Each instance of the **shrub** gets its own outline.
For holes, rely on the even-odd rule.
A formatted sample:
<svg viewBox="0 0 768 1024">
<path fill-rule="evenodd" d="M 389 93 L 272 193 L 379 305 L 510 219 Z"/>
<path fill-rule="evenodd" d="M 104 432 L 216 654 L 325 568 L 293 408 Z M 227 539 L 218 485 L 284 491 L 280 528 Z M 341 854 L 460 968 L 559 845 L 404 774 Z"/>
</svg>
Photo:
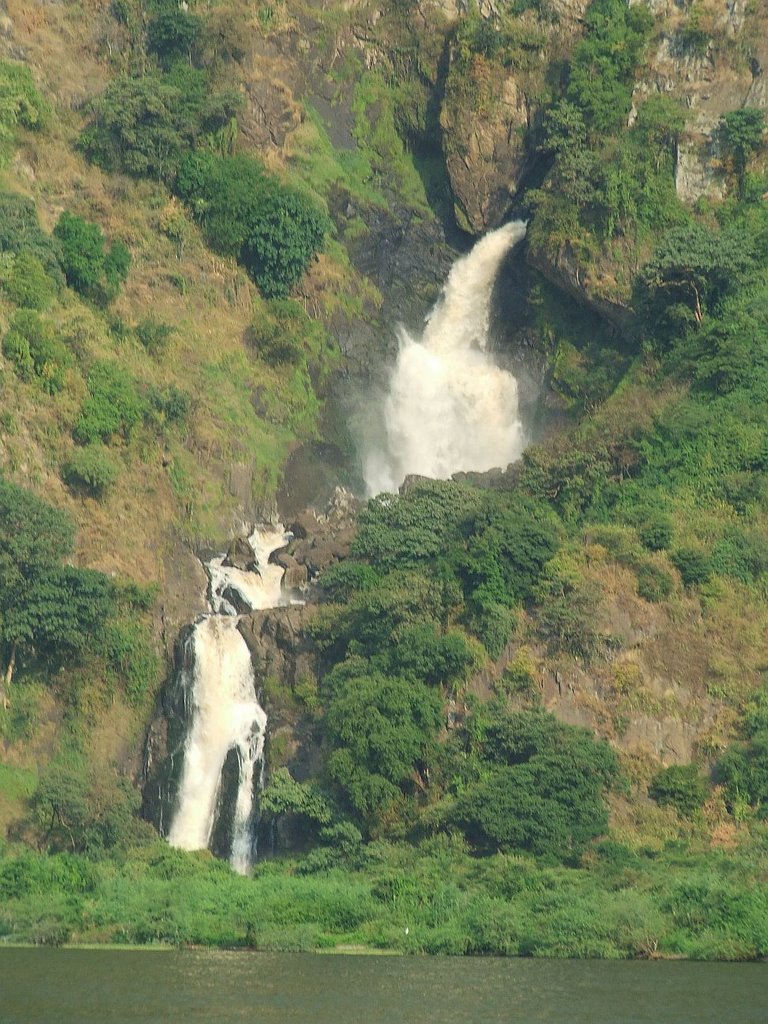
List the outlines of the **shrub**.
<svg viewBox="0 0 768 1024">
<path fill-rule="evenodd" d="M 180 59 L 191 61 L 192 53 L 200 36 L 202 24 L 200 19 L 184 9 L 173 7 L 158 12 L 149 22 L 147 28 L 147 50 L 157 56 L 161 65 L 167 68 Z"/>
<path fill-rule="evenodd" d="M 172 384 L 162 389 L 150 388 L 148 396 L 149 405 L 155 422 L 160 426 L 185 423 L 189 414 L 192 404 L 189 394 Z"/>
<path fill-rule="evenodd" d="M 480 780 L 469 785 L 461 796 L 451 818 L 460 824 L 473 844 L 482 849 L 526 849 L 538 855 L 568 860 L 580 855 L 589 841 L 607 829 L 608 819 L 605 793 L 618 779 L 618 761 L 606 742 L 595 740 L 587 730 L 559 723 L 551 714 L 538 711 L 508 712 L 493 704 L 483 710 L 471 731 L 470 751 L 481 759 Z"/>
<path fill-rule="evenodd" d="M 734 743 L 726 751 L 717 766 L 716 775 L 717 780 L 725 785 L 729 805 L 735 811 L 745 802 L 762 812 L 764 817 L 768 811 L 768 731 L 756 731 L 747 743 Z"/>
<path fill-rule="evenodd" d="M 98 498 L 103 498 L 113 486 L 119 475 L 119 465 L 102 444 L 94 443 L 80 449 L 76 449 L 62 467 L 62 478 L 71 486 L 85 491 Z"/>
<path fill-rule="evenodd" d="M 35 205 L 29 198 L 14 193 L 0 192 L 0 251 L 16 254 L 28 253 L 39 260 L 47 273 L 58 284 L 62 284 L 64 279 L 59 261 L 60 247 L 57 239 L 47 235 L 41 230 Z"/>
<path fill-rule="evenodd" d="M 702 584 L 708 582 L 712 575 L 713 570 L 711 558 L 703 549 L 692 547 L 682 547 L 673 552 L 669 557 L 681 575 L 684 585 L 688 587 Z"/>
<path fill-rule="evenodd" d="M 157 320 L 154 316 L 150 316 L 140 321 L 136 328 L 136 337 L 151 356 L 156 357 L 162 355 L 167 348 L 169 340 L 175 329 L 173 326 Z"/>
<path fill-rule="evenodd" d="M 180 167 L 176 182 L 177 193 L 192 207 L 201 222 L 207 241 L 217 252 L 235 256 L 244 266 L 267 298 L 285 297 L 294 283 L 303 275 L 315 253 L 321 249 L 330 226 L 327 216 L 305 195 L 267 175 L 260 164 L 247 156 L 219 157 L 211 153 L 194 153 L 185 158 Z"/>
<path fill-rule="evenodd" d="M 581 111 L 591 131 L 596 134 L 610 132 L 624 125 L 631 106 L 635 69 L 649 36 L 653 23 L 652 13 L 643 6 L 628 6 L 621 0 L 592 0 L 585 15 L 586 31 L 584 38 L 575 47 L 571 59 L 568 97 Z"/>
<path fill-rule="evenodd" d="M 17 125 L 31 129 L 38 129 L 44 126 L 49 110 L 37 91 L 29 68 L 24 64 L 0 60 L 0 144 L 13 139 L 15 129 Z"/>
<path fill-rule="evenodd" d="M 41 311 L 51 304 L 57 288 L 38 258 L 27 251 L 23 251 L 14 258 L 9 270 L 0 281 L 0 285 L 10 300 L 17 306 Z"/>
<path fill-rule="evenodd" d="M 79 443 L 88 444 L 100 441 L 107 443 L 119 434 L 128 439 L 143 418 L 147 406 L 137 391 L 133 379 L 127 371 L 115 362 L 97 362 L 92 366 L 87 379 L 89 395 L 85 400 L 74 431 L 75 438 Z"/>
<path fill-rule="evenodd" d="M 102 95 L 93 101 L 90 109 L 91 119 L 81 137 L 81 144 L 92 161 L 107 170 L 124 172 L 137 177 L 145 176 L 170 181 L 174 178 L 184 155 L 203 137 L 230 123 L 241 104 L 240 97 L 233 93 L 212 94 L 205 74 L 183 64 L 176 64 L 167 76 L 147 75 L 141 78 L 120 77 L 113 80 Z"/>
<path fill-rule="evenodd" d="M 115 242 L 109 250 L 105 250 L 105 241 L 102 231 L 97 225 L 65 210 L 54 228 L 54 234 L 61 244 L 61 262 L 68 285 L 84 296 L 99 301 L 108 302 L 115 298 L 127 275 L 130 265 L 130 253 L 123 243 Z"/>
<path fill-rule="evenodd" d="M 745 107 L 726 114 L 720 120 L 717 131 L 717 138 L 726 157 L 730 162 L 738 181 L 740 197 L 744 195 L 746 170 L 749 159 L 763 148 L 766 128 L 765 115 L 763 110 L 753 107 Z"/>
<path fill-rule="evenodd" d="M 260 200 L 257 219 L 250 225 L 241 253 L 241 260 L 265 296 L 271 298 L 287 296 L 292 286 L 302 277 L 316 253 L 323 248 L 325 237 L 330 229 L 330 220 L 308 197 L 294 189 L 274 183 L 263 190 Z"/>
<path fill-rule="evenodd" d="M 600 643 L 600 637 L 595 627 L 595 618 L 599 603 L 599 592 L 596 586 L 587 581 L 576 564 L 570 558 L 558 556 L 546 566 L 539 582 L 534 590 L 534 596 L 538 604 L 537 614 L 540 632 L 556 647 L 589 660 L 597 653 Z"/>
<path fill-rule="evenodd" d="M 692 817 L 702 806 L 707 796 L 708 787 L 700 775 L 697 766 L 690 764 L 688 765 L 674 765 L 659 771 L 653 778 L 648 790 L 649 796 L 660 805 L 672 805 L 683 817 Z"/>
<path fill-rule="evenodd" d="M 63 344 L 55 338 L 51 326 L 40 318 L 39 314 L 33 310 L 19 310 L 12 319 L 10 329 L 3 340 L 3 353 L 14 365 L 19 376 L 25 380 L 36 379 L 49 394 L 59 392 L 63 386 L 65 369 L 71 362 L 70 354 Z"/>
<path fill-rule="evenodd" d="M 659 513 L 647 519 L 638 529 L 638 534 L 643 545 L 650 550 L 657 551 L 668 548 L 673 536 L 673 525 L 671 519 L 666 515 Z"/>
<path fill-rule="evenodd" d="M 673 588 L 673 579 L 667 571 L 651 562 L 641 564 L 637 572 L 637 589 L 639 596 L 650 602 L 662 601 L 671 595 Z"/>
</svg>

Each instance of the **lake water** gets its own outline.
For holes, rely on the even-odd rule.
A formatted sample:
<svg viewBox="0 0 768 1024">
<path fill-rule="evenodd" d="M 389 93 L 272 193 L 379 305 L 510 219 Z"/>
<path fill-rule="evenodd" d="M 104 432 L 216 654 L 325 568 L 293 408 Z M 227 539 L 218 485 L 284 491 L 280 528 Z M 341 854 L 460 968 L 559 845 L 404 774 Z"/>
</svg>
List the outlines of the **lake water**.
<svg viewBox="0 0 768 1024">
<path fill-rule="evenodd" d="M 767 1024 L 768 1018 L 768 964 L 725 964 L 515 960 L 285 954 L 201 951 L 36 950 L 0 949 L 0 1023 L 7 1024 L 237 1024 L 547 1024 Z"/>
</svg>

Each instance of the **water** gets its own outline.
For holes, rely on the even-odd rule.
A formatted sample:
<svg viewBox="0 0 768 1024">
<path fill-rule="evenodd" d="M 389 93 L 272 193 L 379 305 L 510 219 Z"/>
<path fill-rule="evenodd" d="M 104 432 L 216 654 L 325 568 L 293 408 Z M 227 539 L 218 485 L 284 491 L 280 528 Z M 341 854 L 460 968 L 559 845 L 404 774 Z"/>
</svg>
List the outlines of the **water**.
<svg viewBox="0 0 768 1024">
<path fill-rule="evenodd" d="M 237 1024 L 419 1024 L 764 1024 L 768 1016 L 768 966 L 759 964 L 610 962 L 343 956 L 207 952 L 0 950 L 0 1024 Z"/>
<path fill-rule="evenodd" d="M 250 540 L 260 570 L 245 571 L 223 565 L 224 555 L 214 558 L 206 566 L 210 581 L 210 605 L 213 613 L 197 621 L 188 640 L 185 662 L 180 681 L 193 716 L 184 751 L 184 760 L 176 808 L 168 836 L 171 845 L 188 850 L 206 849 L 211 843 L 219 801 L 223 768 L 230 749 L 238 752 L 238 781 L 231 838 L 231 866 L 240 873 L 248 873 L 254 856 L 254 789 L 261 787 L 267 716 L 258 701 L 250 652 L 237 627 L 237 608 L 264 609 L 287 602 L 281 588 L 283 569 L 268 562 L 269 555 L 289 539 L 280 526 L 255 531 Z"/>
<path fill-rule="evenodd" d="M 452 267 L 442 295 L 429 316 L 421 337 L 414 337 L 401 325 L 399 353 L 383 406 L 382 420 L 364 458 L 364 476 L 369 494 L 396 490 L 408 473 L 446 479 L 456 472 L 503 467 L 518 458 L 524 446 L 524 434 L 518 411 L 518 386 L 514 375 L 497 365 L 488 347 L 491 298 L 497 271 L 508 250 L 525 236 L 525 223 L 513 222 L 485 236 Z"/>
<path fill-rule="evenodd" d="M 205 849 L 210 843 L 218 800 L 221 776 L 227 754 L 233 748 L 238 751 L 239 772 L 232 859 L 232 866 L 244 873 L 250 867 L 249 840 L 253 795 L 254 771 L 263 753 L 267 716 L 256 699 L 255 684 L 250 652 L 237 627 L 237 619 L 221 615 L 211 615 L 197 623 L 191 638 L 193 650 L 191 678 L 185 682 L 191 696 L 193 707 L 192 725 L 185 745 L 184 764 L 178 799 L 178 807 L 168 835 L 170 844 L 186 850 Z"/>
</svg>

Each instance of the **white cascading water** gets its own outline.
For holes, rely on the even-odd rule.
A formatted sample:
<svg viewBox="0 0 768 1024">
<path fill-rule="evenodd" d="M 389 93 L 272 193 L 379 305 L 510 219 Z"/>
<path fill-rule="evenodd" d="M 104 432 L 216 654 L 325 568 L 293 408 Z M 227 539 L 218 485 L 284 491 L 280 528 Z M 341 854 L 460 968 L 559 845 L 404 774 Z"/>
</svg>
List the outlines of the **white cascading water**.
<svg viewBox="0 0 768 1024">
<path fill-rule="evenodd" d="M 512 222 L 485 236 L 452 267 L 442 295 L 428 317 L 421 338 L 414 338 L 402 325 L 399 329 L 400 349 L 383 408 L 384 441 L 375 445 L 364 460 L 364 476 L 369 494 L 396 490 L 409 473 L 444 479 L 459 471 L 483 471 L 516 460 L 524 447 L 524 435 L 518 413 L 517 381 L 510 372 L 498 366 L 487 350 L 493 285 L 500 265 L 510 248 L 523 239 L 526 229 L 525 222 Z"/>
<path fill-rule="evenodd" d="M 235 803 L 230 862 L 233 868 L 243 874 L 249 871 L 253 857 L 254 782 L 261 780 L 267 715 L 258 702 L 250 651 L 237 627 L 238 619 L 235 607 L 223 594 L 236 590 L 239 604 L 254 610 L 274 607 L 288 602 L 281 590 L 283 568 L 268 563 L 269 554 L 286 543 L 289 538 L 280 527 L 256 531 L 249 539 L 259 566 L 259 572 L 223 566 L 224 555 L 213 559 L 206 565 L 211 582 L 211 613 L 196 622 L 188 642 L 188 658 L 180 682 L 191 705 L 192 724 L 187 737 L 176 811 L 167 837 L 171 845 L 188 850 L 205 849 L 209 846 L 215 821 L 224 764 L 230 750 L 237 750 L 239 769 L 238 785 Z"/>
</svg>

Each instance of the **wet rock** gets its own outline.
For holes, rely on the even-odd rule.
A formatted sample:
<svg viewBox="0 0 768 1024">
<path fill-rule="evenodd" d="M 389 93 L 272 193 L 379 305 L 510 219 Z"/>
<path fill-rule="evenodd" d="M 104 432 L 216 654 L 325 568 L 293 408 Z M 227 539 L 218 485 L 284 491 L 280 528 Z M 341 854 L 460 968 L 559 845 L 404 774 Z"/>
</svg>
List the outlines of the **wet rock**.
<svg viewBox="0 0 768 1024">
<path fill-rule="evenodd" d="M 222 565 L 226 567 L 231 567 L 246 572 L 258 572 L 258 561 L 252 546 L 247 538 L 243 537 L 236 537 L 231 541 Z"/>
<path fill-rule="evenodd" d="M 226 586 L 221 594 L 221 598 L 229 604 L 234 610 L 236 614 L 240 615 L 251 611 L 251 605 L 243 596 L 237 588 L 232 586 Z"/>
</svg>

